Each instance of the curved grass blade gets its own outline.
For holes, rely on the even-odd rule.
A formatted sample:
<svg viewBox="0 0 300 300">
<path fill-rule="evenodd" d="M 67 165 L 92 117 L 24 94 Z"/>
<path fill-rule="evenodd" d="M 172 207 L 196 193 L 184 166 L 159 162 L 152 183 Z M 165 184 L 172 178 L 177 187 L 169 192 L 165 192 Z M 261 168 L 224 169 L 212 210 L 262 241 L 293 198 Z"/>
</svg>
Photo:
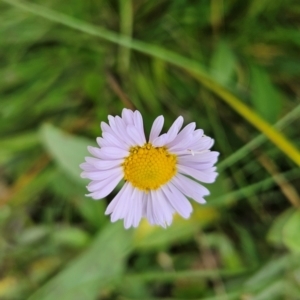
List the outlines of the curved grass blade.
<svg viewBox="0 0 300 300">
<path fill-rule="evenodd" d="M 300 153 L 295 147 L 284 135 L 279 132 L 246 105 L 238 98 L 221 85 L 215 82 L 204 70 L 201 65 L 191 59 L 186 58 L 178 54 L 160 47 L 132 39 L 129 37 L 118 34 L 100 27 L 94 26 L 63 14 L 36 4 L 15 0 L 1 0 L 9 4 L 47 19 L 67 26 L 92 35 L 97 36 L 112 42 L 135 50 L 163 60 L 183 69 L 190 74 L 203 85 L 219 97 L 230 106 L 246 120 L 250 123 L 266 136 L 293 161 L 300 166 Z"/>
</svg>

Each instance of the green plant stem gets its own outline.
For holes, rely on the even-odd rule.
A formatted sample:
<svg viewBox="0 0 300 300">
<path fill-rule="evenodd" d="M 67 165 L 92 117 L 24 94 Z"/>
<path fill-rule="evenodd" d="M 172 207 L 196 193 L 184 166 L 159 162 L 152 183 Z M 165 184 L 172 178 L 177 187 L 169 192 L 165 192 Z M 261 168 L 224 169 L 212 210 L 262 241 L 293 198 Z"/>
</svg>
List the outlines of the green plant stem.
<svg viewBox="0 0 300 300">
<path fill-rule="evenodd" d="M 221 205 L 230 204 L 235 201 L 247 196 L 251 196 L 252 195 L 258 191 L 262 191 L 266 190 L 272 186 L 276 181 L 276 179 L 280 179 L 283 176 L 290 179 L 299 178 L 299 169 L 297 168 L 289 171 L 261 181 L 238 190 L 221 196 L 214 199 L 208 202 L 206 205 L 211 206 L 217 206 Z"/>
<path fill-rule="evenodd" d="M 238 150 L 236 151 L 230 156 L 226 158 L 217 165 L 219 173 L 220 172 L 221 172 L 241 159 L 247 155 L 248 153 L 257 148 L 264 142 L 268 139 L 267 138 L 264 134 L 260 134 Z M 300 112 L 300 105 L 298 105 L 291 111 L 287 114 L 280 120 L 274 125 L 275 128 L 281 130 L 283 129 L 295 120 L 299 118 Z"/>
<path fill-rule="evenodd" d="M 227 277 L 240 276 L 245 274 L 251 270 L 245 269 L 240 269 L 238 270 L 199 270 L 171 272 L 150 272 L 135 274 L 128 275 L 127 277 L 133 280 L 136 278 L 143 281 L 148 282 L 156 281 L 163 282 L 172 282 L 175 280 L 183 279 L 187 279 L 192 280 L 192 279 L 197 280 L 201 278 L 206 278 L 210 279 L 212 278 Z"/>
</svg>

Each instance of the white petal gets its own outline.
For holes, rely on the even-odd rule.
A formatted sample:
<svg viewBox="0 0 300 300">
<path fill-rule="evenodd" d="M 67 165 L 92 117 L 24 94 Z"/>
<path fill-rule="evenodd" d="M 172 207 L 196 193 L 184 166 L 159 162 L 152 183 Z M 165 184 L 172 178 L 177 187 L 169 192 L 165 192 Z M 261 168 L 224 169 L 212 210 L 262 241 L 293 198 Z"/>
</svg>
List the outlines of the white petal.
<svg viewBox="0 0 300 300">
<path fill-rule="evenodd" d="M 205 132 L 201 129 L 198 129 L 194 131 L 193 135 L 195 140 L 197 140 L 203 137 L 204 133 Z"/>
<path fill-rule="evenodd" d="M 126 188 L 126 182 L 125 184 L 121 189 L 119 192 L 113 199 L 109 204 L 107 208 L 106 207 L 105 215 L 111 214 L 115 209 L 117 204 L 118 204 L 119 201 L 124 201 L 123 196 L 124 192 Z"/>
<path fill-rule="evenodd" d="M 186 150 L 190 148 L 191 143 L 193 142 L 192 137 L 192 135 L 191 134 L 184 137 L 182 135 L 182 137 L 178 139 L 176 137 L 177 141 L 176 144 L 169 148 L 169 152 L 170 151 L 174 153 L 179 153 L 184 150 L 186 151 Z"/>
<path fill-rule="evenodd" d="M 206 202 L 206 201 L 200 194 L 194 193 L 192 197 L 191 198 L 195 201 L 201 204 L 205 204 Z"/>
<path fill-rule="evenodd" d="M 91 157 L 85 157 L 86 162 L 87 162 L 95 168 L 95 170 L 104 170 L 111 169 L 116 167 L 121 166 L 124 161 L 124 159 L 114 160 L 102 160 L 97 158 Z"/>
<path fill-rule="evenodd" d="M 153 192 L 153 200 L 155 204 L 155 208 L 157 212 L 156 215 L 159 214 L 160 214 L 161 221 L 160 225 L 164 227 L 167 225 L 169 226 L 172 222 L 174 209 L 166 198 L 164 194 L 161 190 L 156 190 L 154 191 Z"/>
<path fill-rule="evenodd" d="M 191 141 L 193 136 L 192 134 L 196 126 L 195 122 L 192 122 L 183 128 L 172 142 L 168 143 L 167 147 L 168 146 L 170 148 L 177 145 L 179 143 L 187 137 L 185 136 L 189 136 L 191 139 Z"/>
<path fill-rule="evenodd" d="M 214 182 L 218 174 L 215 172 L 209 172 L 197 170 L 190 167 L 185 166 L 178 164 L 177 167 L 180 173 L 183 173 L 193 177 L 198 180 L 205 183 L 210 183 Z"/>
<path fill-rule="evenodd" d="M 140 194 L 141 192 L 137 190 L 139 189 L 134 188 L 131 196 L 128 200 L 127 204 L 128 208 L 127 215 L 124 216 L 124 226 L 126 230 L 132 226 L 137 227 L 139 223 L 142 216 L 142 203 L 140 198 Z"/>
<path fill-rule="evenodd" d="M 116 176 L 119 174 L 123 174 L 122 168 L 117 167 L 117 168 L 101 171 L 100 170 L 89 172 L 91 171 L 85 172 L 87 171 L 82 172 L 81 175 L 82 178 L 87 178 L 93 180 L 103 180 L 107 178 L 112 176 Z"/>
<path fill-rule="evenodd" d="M 208 151 L 198 154 L 197 153 L 194 155 L 188 155 L 179 157 L 178 160 L 181 164 L 184 164 L 185 162 L 200 163 L 204 163 L 214 161 L 219 156 L 219 152 L 213 151 Z"/>
<path fill-rule="evenodd" d="M 107 141 L 109 146 L 115 146 L 122 149 L 127 150 L 128 150 L 128 146 L 122 141 L 120 140 L 114 135 L 110 133 L 104 132 L 103 134 L 103 138 Z M 98 143 L 98 138 L 97 141 Z M 107 146 L 106 144 L 105 146 Z"/>
<path fill-rule="evenodd" d="M 95 171 L 98 169 L 94 168 L 96 167 L 92 165 L 87 162 L 83 163 L 78 166 L 84 171 Z"/>
<path fill-rule="evenodd" d="M 167 139 L 168 137 L 166 133 L 164 134 L 163 134 L 157 138 L 152 142 L 153 146 L 158 147 L 162 147 L 162 146 L 166 145 Z"/>
<path fill-rule="evenodd" d="M 111 128 L 107 123 L 103 122 L 101 122 L 100 125 L 102 132 L 107 132 L 113 134 L 114 134 L 113 130 Z"/>
<path fill-rule="evenodd" d="M 114 222 L 120 219 L 124 218 L 125 214 L 126 215 L 129 208 L 128 205 L 128 199 L 130 199 L 133 191 L 133 189 L 132 187 L 127 181 L 122 189 L 122 194 L 117 203 L 115 204 L 114 209 L 111 215 L 111 221 Z"/>
<path fill-rule="evenodd" d="M 185 162 L 183 165 L 193 168 L 197 170 L 204 171 L 211 170 L 214 166 L 215 162 L 218 160 L 216 158 L 215 160 L 207 163 L 197 163 L 189 162 Z"/>
<path fill-rule="evenodd" d="M 192 207 L 190 203 L 187 199 L 170 181 L 169 183 L 163 186 L 162 189 L 166 197 L 175 210 L 177 212 L 184 218 L 188 218 L 190 215 L 192 211 Z"/>
<path fill-rule="evenodd" d="M 142 137 L 138 131 L 136 127 L 132 126 L 127 126 L 127 130 L 128 136 L 129 134 L 132 140 L 133 140 L 136 145 L 143 146 L 145 143 L 146 142 L 145 137 Z"/>
<path fill-rule="evenodd" d="M 112 192 L 112 191 L 117 185 L 121 180 L 123 178 L 123 174 L 121 174 L 115 177 L 110 177 L 102 181 L 103 185 L 103 186 L 100 190 L 87 195 L 88 196 L 92 197 L 92 198 L 97 200 L 105 197 L 110 193 Z"/>
<path fill-rule="evenodd" d="M 156 216 L 154 215 L 153 204 L 152 194 L 150 192 L 147 194 L 146 211 L 147 218 L 150 224 L 154 225 L 158 223 L 156 219 Z"/>
<path fill-rule="evenodd" d="M 150 134 L 149 141 L 151 143 L 158 137 L 163 127 L 164 121 L 164 117 L 162 116 L 160 116 L 156 118 L 152 126 Z"/>
<path fill-rule="evenodd" d="M 134 124 L 133 120 L 134 114 L 133 116 L 133 111 L 129 109 L 124 108 L 122 112 L 122 118 L 126 124 L 127 125 L 132 125 Z"/>
<path fill-rule="evenodd" d="M 136 190 L 136 194 L 134 197 L 135 204 L 134 205 L 135 208 L 133 222 L 133 227 L 137 227 L 138 226 L 143 215 L 143 192 L 138 190 L 139 189 L 134 189 Z"/>
<path fill-rule="evenodd" d="M 202 137 L 202 138 L 195 140 L 195 141 L 190 147 L 193 149 L 191 150 L 201 151 L 210 149 L 213 145 L 214 144 L 214 140 L 209 137 Z"/>
<path fill-rule="evenodd" d="M 192 198 L 194 193 L 200 194 L 201 196 L 205 196 L 210 194 L 209 190 L 205 187 L 199 183 L 179 173 L 172 179 L 172 181 L 177 188 L 187 196 Z"/>
<path fill-rule="evenodd" d="M 129 155 L 129 151 L 115 147 L 104 147 L 100 149 L 99 150 L 97 153 L 97 157 L 105 160 L 107 159 L 112 160 L 117 159 L 121 159 L 126 157 Z"/>
<path fill-rule="evenodd" d="M 150 191 L 147 205 L 147 211 L 149 216 L 150 213 L 150 218 L 148 218 L 150 224 L 155 225 L 159 225 L 163 227 L 165 227 L 165 224 L 163 216 L 161 212 L 158 208 L 156 204 L 157 204 L 156 202 L 157 200 L 154 193 L 153 192 L 155 191 Z"/>
<path fill-rule="evenodd" d="M 131 146 L 132 144 L 132 143 L 128 137 L 126 131 L 126 127 L 124 122 L 120 117 L 116 117 L 108 116 L 110 126 L 117 138 L 124 142 L 127 146 Z"/>
<path fill-rule="evenodd" d="M 96 147 L 88 146 L 87 148 L 90 153 L 94 156 L 100 158 L 99 155 L 101 154 L 100 149 Z"/>
<path fill-rule="evenodd" d="M 140 112 L 136 110 L 134 113 L 134 124 L 143 142 L 144 145 L 146 142 L 144 131 L 143 120 L 142 116 Z"/>
<path fill-rule="evenodd" d="M 142 217 L 146 217 L 147 215 L 147 208 L 148 194 L 147 194 L 143 192 L 142 193 Z"/>
<path fill-rule="evenodd" d="M 162 226 L 162 227 L 166 227 L 164 218 L 163 213 L 160 208 L 159 201 L 161 200 L 159 199 L 158 198 L 155 190 L 152 190 L 150 191 L 151 195 L 151 202 L 152 210 L 155 221 L 155 223 Z"/>
<path fill-rule="evenodd" d="M 130 228 L 133 224 L 134 218 L 135 206 L 134 199 L 135 189 L 134 189 L 132 194 L 130 198 L 128 199 L 127 200 L 127 207 L 128 205 L 127 213 L 124 217 L 124 228 L 126 229 Z"/>
<path fill-rule="evenodd" d="M 127 132 L 127 126 L 123 120 L 118 116 L 117 115 L 115 120 L 117 129 L 121 135 L 121 140 L 125 143 L 131 147 L 132 146 L 136 146 L 136 144 L 133 138 Z M 129 126 L 131 126 L 130 124 Z"/>
<path fill-rule="evenodd" d="M 177 135 L 182 126 L 184 120 L 182 116 L 179 116 L 174 122 L 170 128 L 167 133 L 167 143 L 169 143 L 173 141 Z"/>
<path fill-rule="evenodd" d="M 96 140 L 98 145 L 99 145 L 100 148 L 107 146 L 111 146 L 109 142 L 109 141 L 106 140 L 100 137 L 99 136 Z"/>
</svg>

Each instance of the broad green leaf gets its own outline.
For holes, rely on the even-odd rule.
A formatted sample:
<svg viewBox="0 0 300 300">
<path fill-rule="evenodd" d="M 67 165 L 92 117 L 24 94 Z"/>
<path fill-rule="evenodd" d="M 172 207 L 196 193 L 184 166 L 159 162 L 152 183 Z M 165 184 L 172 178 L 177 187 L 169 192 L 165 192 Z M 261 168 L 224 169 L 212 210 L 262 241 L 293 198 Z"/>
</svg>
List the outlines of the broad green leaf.
<svg viewBox="0 0 300 300">
<path fill-rule="evenodd" d="M 218 81 L 219 83 L 224 84 L 228 84 L 230 81 L 234 73 L 235 63 L 235 58 L 233 53 L 227 43 L 220 41 L 214 53 L 213 54 L 211 61 L 211 73 L 214 79 Z"/>
<path fill-rule="evenodd" d="M 300 233 L 299 235 L 300 229 L 300 212 L 299 210 L 293 213 L 293 214 L 286 223 L 283 228 L 283 241 L 286 246 L 292 251 L 298 253 L 300 253 Z"/>
<path fill-rule="evenodd" d="M 29 300 L 92 300 L 97 299 L 97 295 L 106 287 L 116 281 L 120 277 L 124 270 L 125 260 L 130 252 L 132 245 L 131 231 L 126 231 L 121 223 L 109 225 L 98 234 L 90 247 L 79 257 L 69 263 L 64 269 L 29 298 Z"/>
<path fill-rule="evenodd" d="M 278 91 L 274 87 L 267 73 L 263 70 L 257 67 L 251 66 L 251 85 L 252 95 L 251 99 L 254 106 L 256 110 L 263 118 L 271 123 L 277 121 L 282 105 L 282 101 Z"/>
<path fill-rule="evenodd" d="M 90 145 L 94 145 L 95 143 L 85 138 L 75 136 L 68 134 L 57 128 L 49 124 L 44 124 L 41 129 L 41 133 L 42 141 L 49 153 L 52 157 L 63 170 L 70 176 L 78 182 L 79 182 L 85 185 L 86 181 L 80 178 L 80 171 L 79 165 L 84 162 L 84 157 L 88 155 L 87 146 Z"/>
<path fill-rule="evenodd" d="M 274 220 L 270 229 L 268 233 L 267 238 L 270 242 L 276 245 L 282 245 L 283 243 L 283 229 L 285 225 L 295 211 L 295 209 L 291 208 L 285 211 L 281 214 Z"/>
<path fill-rule="evenodd" d="M 85 231 L 79 228 L 73 226 L 73 227 L 60 226 L 51 234 L 51 238 L 54 244 L 61 245 L 74 248 L 82 248 L 86 246 L 90 241 L 90 235 Z"/>
</svg>

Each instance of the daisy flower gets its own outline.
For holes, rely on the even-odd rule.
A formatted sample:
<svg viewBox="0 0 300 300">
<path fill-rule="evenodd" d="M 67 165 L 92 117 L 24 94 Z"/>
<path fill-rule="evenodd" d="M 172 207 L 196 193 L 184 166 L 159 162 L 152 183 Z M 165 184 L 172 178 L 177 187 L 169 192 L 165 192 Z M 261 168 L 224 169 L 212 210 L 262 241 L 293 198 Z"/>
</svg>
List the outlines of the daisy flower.
<svg viewBox="0 0 300 300">
<path fill-rule="evenodd" d="M 188 218 L 192 211 L 192 206 L 187 197 L 199 203 L 205 203 L 203 196 L 209 195 L 209 190 L 198 182 L 211 183 L 215 181 L 217 175 L 215 165 L 219 153 L 209 150 L 214 143 L 213 139 L 204 135 L 202 129 L 195 129 L 195 123 L 190 123 L 181 130 L 183 123 L 183 116 L 178 117 L 167 132 L 160 135 L 164 122 L 163 116 L 157 117 L 152 125 L 149 140 L 146 140 L 143 125 L 143 120 L 140 112 L 127 109 L 123 109 L 122 116 L 108 116 L 108 124 L 101 121 L 102 137 L 97 138 L 98 147 L 89 146 L 88 150 L 94 157 L 86 157 L 84 163 L 80 165 L 82 170 L 81 177 L 92 180 L 87 187 L 89 192 L 88 196 L 94 199 L 101 199 L 109 195 L 123 178 L 125 184 L 107 207 L 105 214 L 110 214 L 112 223 L 124 218 L 124 228 L 137 227 L 143 217 L 147 218 L 150 224 L 165 227 L 172 223 L 173 215 L 176 212 L 184 218 Z"/>
</svg>

